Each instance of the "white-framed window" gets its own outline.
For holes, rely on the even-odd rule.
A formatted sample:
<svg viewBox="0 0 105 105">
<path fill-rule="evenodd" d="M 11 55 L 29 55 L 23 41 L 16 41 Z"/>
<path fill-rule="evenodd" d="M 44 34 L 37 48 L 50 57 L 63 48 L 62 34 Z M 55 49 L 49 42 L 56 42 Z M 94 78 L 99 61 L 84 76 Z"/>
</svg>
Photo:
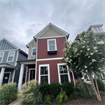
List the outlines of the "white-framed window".
<svg viewBox="0 0 105 105">
<path fill-rule="evenodd" d="M 50 84 L 50 73 L 49 64 L 42 64 L 44 65 L 39 65 L 39 85 L 41 83 L 45 83 L 45 82 Z"/>
<path fill-rule="evenodd" d="M 36 55 L 36 48 L 32 48 L 32 56 L 35 55 Z"/>
<path fill-rule="evenodd" d="M 4 52 L 0 52 L 0 62 L 2 62 L 4 56 Z"/>
<path fill-rule="evenodd" d="M 66 63 L 59 63 L 57 64 L 58 68 L 58 71 L 59 83 L 67 82 L 71 82 L 70 77 L 70 75 L 68 71 L 67 72 L 68 66 L 67 67 Z"/>
<path fill-rule="evenodd" d="M 56 39 L 48 39 L 47 42 L 47 50 L 50 51 L 57 51 L 57 48 Z"/>
<path fill-rule="evenodd" d="M 102 30 L 102 28 L 100 27 L 94 27 L 94 31 L 97 32 L 101 32 Z"/>
<path fill-rule="evenodd" d="M 8 53 L 7 62 L 12 62 L 14 59 L 15 52 L 13 51 L 12 51 Z"/>
</svg>

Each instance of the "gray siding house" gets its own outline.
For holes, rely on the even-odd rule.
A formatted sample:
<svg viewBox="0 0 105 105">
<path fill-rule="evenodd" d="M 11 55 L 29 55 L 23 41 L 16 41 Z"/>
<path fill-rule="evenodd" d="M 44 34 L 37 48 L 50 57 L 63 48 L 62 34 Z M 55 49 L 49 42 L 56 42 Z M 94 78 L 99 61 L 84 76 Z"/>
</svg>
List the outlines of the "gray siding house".
<svg viewBox="0 0 105 105">
<path fill-rule="evenodd" d="M 18 86 L 18 82 L 20 70 L 20 64 L 17 63 L 18 60 L 26 60 L 28 55 L 23 51 L 19 48 L 6 39 L 4 37 L 1 41 L 0 39 L 0 86 L 6 83 L 12 82 L 16 82 Z"/>
</svg>

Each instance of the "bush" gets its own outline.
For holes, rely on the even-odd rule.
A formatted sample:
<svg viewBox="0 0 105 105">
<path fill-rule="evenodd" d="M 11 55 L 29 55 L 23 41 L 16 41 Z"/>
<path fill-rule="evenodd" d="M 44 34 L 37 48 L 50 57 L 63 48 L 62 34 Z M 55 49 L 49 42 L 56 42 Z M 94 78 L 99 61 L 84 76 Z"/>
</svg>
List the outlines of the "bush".
<svg viewBox="0 0 105 105">
<path fill-rule="evenodd" d="M 99 78 L 97 78 L 97 82 L 99 90 L 100 91 L 105 91 L 105 85 L 101 79 Z M 95 84 L 95 79 L 94 82 Z"/>
<path fill-rule="evenodd" d="M 101 91 L 100 90 L 100 95 L 105 95 L 105 92 Z"/>
<path fill-rule="evenodd" d="M 39 91 L 39 89 L 37 85 L 35 84 L 37 84 L 35 80 L 33 80 L 29 82 L 28 84 L 29 85 L 23 84 L 21 92 L 18 94 L 18 96 L 21 100 L 21 104 L 24 105 L 31 105 L 40 104 L 38 103 L 42 102 L 42 95 Z"/>
<path fill-rule="evenodd" d="M 68 97 L 64 91 L 61 91 L 59 95 L 57 95 L 56 100 L 56 101 L 58 104 L 62 104 L 62 102 L 68 100 Z"/>
<path fill-rule="evenodd" d="M 46 95 L 50 94 L 49 89 L 50 91 L 50 87 L 48 83 L 41 83 L 39 86 L 39 90 L 42 94 L 44 98 L 45 96 Z"/>
<path fill-rule="evenodd" d="M 92 85 L 89 85 L 85 83 L 80 79 L 78 79 L 78 81 L 76 85 L 76 89 L 79 95 L 80 96 L 86 99 L 93 99 L 91 98 L 95 97 L 94 91 L 93 90 L 91 86 Z"/>
<path fill-rule="evenodd" d="M 51 83 L 49 89 L 50 94 L 54 96 L 55 97 L 60 93 L 61 89 L 61 87 L 59 83 Z"/>
<path fill-rule="evenodd" d="M 78 92 L 75 92 L 70 95 L 70 99 L 76 99 L 78 95 Z"/>
<path fill-rule="evenodd" d="M 17 92 L 16 83 L 11 83 L 13 82 L 6 84 L 5 83 L 2 87 L 1 85 L 0 92 L 0 105 L 9 104 L 10 103 L 17 98 Z"/>
<path fill-rule="evenodd" d="M 50 105 L 51 105 L 54 98 L 54 96 L 52 95 L 45 95 L 44 100 L 44 104 L 47 105 L 45 104 Z"/>
<path fill-rule="evenodd" d="M 64 92 L 65 91 L 67 96 L 70 96 L 70 94 L 74 93 L 74 84 L 73 83 L 65 82 L 62 84 L 62 88 Z"/>
</svg>

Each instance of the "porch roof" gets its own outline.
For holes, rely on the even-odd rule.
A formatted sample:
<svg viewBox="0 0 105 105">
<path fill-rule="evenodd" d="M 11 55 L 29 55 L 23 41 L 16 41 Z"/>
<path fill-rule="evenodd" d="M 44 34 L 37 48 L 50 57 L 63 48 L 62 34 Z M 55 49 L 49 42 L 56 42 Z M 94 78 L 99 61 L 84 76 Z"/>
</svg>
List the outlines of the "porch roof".
<svg viewBox="0 0 105 105">
<path fill-rule="evenodd" d="M 0 63 L 0 68 L 10 68 L 17 69 L 17 67 L 7 63 Z"/>
</svg>

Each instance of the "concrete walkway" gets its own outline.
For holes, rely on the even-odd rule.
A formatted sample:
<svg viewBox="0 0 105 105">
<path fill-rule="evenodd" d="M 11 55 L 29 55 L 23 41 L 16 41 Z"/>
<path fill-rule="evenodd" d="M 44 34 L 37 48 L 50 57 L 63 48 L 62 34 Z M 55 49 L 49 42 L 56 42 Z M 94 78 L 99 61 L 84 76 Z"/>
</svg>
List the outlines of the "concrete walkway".
<svg viewBox="0 0 105 105">
<path fill-rule="evenodd" d="M 10 105 L 21 105 L 19 99 L 17 98 L 16 100 L 9 104 Z"/>
</svg>

